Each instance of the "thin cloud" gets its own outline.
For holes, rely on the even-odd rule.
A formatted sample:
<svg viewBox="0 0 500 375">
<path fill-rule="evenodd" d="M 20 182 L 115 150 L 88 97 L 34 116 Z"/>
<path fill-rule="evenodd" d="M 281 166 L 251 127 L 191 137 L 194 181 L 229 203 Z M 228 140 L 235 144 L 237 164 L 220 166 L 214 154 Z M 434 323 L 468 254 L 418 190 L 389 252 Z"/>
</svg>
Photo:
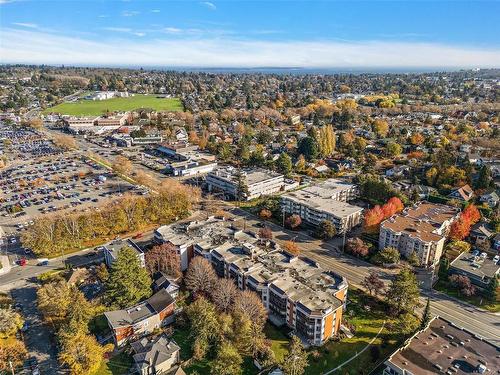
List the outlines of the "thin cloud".
<svg viewBox="0 0 500 375">
<path fill-rule="evenodd" d="M 132 31 L 133 30 L 129 28 L 115 27 L 104 27 L 103 30 L 111 31 L 116 32 L 128 33 Z"/>
<path fill-rule="evenodd" d="M 211 10 L 215 10 L 217 9 L 215 4 L 211 2 L 205 1 L 204 2 L 200 2 L 200 4 Z"/>
<path fill-rule="evenodd" d="M 173 27 L 167 27 L 163 29 L 164 32 L 170 34 L 180 34 L 182 31 L 182 29 Z"/>
<path fill-rule="evenodd" d="M 18 22 L 14 22 L 13 25 L 19 26 L 27 28 L 37 29 L 38 27 L 38 25 L 33 23 L 26 23 Z"/>
<path fill-rule="evenodd" d="M 110 16 L 106 15 L 98 15 L 98 18 L 107 18 Z"/>
<path fill-rule="evenodd" d="M 336 67 L 341 68 L 411 68 L 426 67 L 441 68 L 496 67 L 500 66 L 500 50 L 496 48 L 480 48 L 430 43 L 374 41 L 349 42 L 329 41 L 281 41 L 239 40 L 232 38 L 207 37 L 199 39 L 160 39 L 142 40 L 109 38 L 96 41 L 82 37 L 70 37 L 52 33 L 7 28 L 2 31 L 3 40 L 0 46 L 1 63 L 65 64 L 88 65 L 119 65 L 126 61 L 128 65 L 157 66 L 247 67 L 270 66 L 296 66 L 316 68 Z"/>
<path fill-rule="evenodd" d="M 162 12 L 158 9 L 154 9 L 150 11 L 153 13 L 158 13 Z"/>
<path fill-rule="evenodd" d="M 122 11 L 121 16 L 126 17 L 132 17 L 140 14 L 140 12 L 138 11 Z"/>
</svg>

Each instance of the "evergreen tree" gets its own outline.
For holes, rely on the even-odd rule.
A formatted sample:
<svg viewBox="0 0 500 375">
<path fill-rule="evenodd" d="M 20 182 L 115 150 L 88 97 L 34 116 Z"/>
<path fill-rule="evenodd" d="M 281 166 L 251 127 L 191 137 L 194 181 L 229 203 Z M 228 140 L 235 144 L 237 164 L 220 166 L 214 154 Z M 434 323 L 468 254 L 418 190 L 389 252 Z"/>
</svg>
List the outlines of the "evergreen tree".
<svg viewBox="0 0 500 375">
<path fill-rule="evenodd" d="M 281 366 L 283 371 L 285 375 L 301 375 L 305 373 L 305 369 L 308 365 L 308 355 L 303 346 L 300 340 L 297 336 L 293 336 L 289 346 L 288 354 L 284 357 L 283 362 Z"/>
<path fill-rule="evenodd" d="M 498 301 L 499 299 L 499 282 L 497 277 L 495 277 L 491 279 L 486 291 L 486 295 L 489 301 L 494 303 Z"/>
<path fill-rule="evenodd" d="M 145 268 L 141 267 L 141 265 L 135 251 L 129 247 L 125 247 L 120 250 L 116 259 L 113 263 L 110 272 L 109 278 L 106 287 L 107 289 L 106 294 L 110 304 L 118 308 L 124 308 L 132 306 L 141 300 L 151 295 L 151 279 Z"/>
<path fill-rule="evenodd" d="M 420 325 L 420 329 L 422 330 L 425 329 L 430 322 L 432 318 L 432 316 L 430 310 L 430 298 L 427 298 L 426 306 L 425 307 L 422 317 Z"/>
<path fill-rule="evenodd" d="M 486 189 L 490 186 L 491 180 L 491 172 L 488 166 L 485 165 L 480 169 L 479 174 L 475 186 L 478 189 Z"/>
<path fill-rule="evenodd" d="M 278 159 L 277 158 L 276 166 L 279 172 L 283 174 L 288 177 L 291 174 L 292 170 L 292 161 L 290 157 L 287 153 L 281 153 Z"/>
<path fill-rule="evenodd" d="M 299 141 L 298 148 L 298 152 L 303 155 L 309 160 L 317 159 L 319 155 L 319 146 L 315 138 L 309 136 L 304 138 L 303 138 Z"/>
<path fill-rule="evenodd" d="M 418 306 L 420 294 L 416 277 L 409 268 L 403 268 L 397 276 L 392 280 L 386 295 L 386 301 L 391 307 L 394 313 L 397 315 L 413 311 Z"/>
</svg>

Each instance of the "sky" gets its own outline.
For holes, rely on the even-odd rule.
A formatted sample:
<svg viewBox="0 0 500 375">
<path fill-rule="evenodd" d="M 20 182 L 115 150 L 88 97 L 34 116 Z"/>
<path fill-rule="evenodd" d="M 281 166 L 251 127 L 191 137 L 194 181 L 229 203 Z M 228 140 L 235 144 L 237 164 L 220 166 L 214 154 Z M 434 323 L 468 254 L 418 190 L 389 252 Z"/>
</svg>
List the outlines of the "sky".
<svg viewBox="0 0 500 375">
<path fill-rule="evenodd" d="M 373 0 L 369 1 L 233 1 L 99 0 L 0 0 L 0 63 L 16 63 L 101 66 L 208 67 L 294 67 L 317 68 L 448 68 L 500 67 L 500 1 L 404 1 Z"/>
</svg>

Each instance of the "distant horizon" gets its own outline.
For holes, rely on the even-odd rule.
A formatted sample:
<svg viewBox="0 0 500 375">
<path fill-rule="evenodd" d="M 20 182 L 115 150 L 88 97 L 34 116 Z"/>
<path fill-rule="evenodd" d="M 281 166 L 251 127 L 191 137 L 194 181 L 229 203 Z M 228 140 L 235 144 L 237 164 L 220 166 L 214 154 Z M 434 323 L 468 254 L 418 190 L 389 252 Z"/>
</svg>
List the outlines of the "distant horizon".
<svg viewBox="0 0 500 375">
<path fill-rule="evenodd" d="M 150 0 L 66 1 L 0 0 L 0 63 L 67 65 L 193 67 L 215 68 L 220 67 L 240 68 L 297 66 L 306 69 L 366 69 L 427 70 L 431 68 L 439 70 L 500 67 L 500 27 L 497 19 L 500 12 L 500 2 L 496 1 L 343 1 L 166 1 L 162 2 Z"/>
<path fill-rule="evenodd" d="M 266 73 L 284 73 L 327 74 L 375 74 L 379 73 L 392 74 L 409 74 L 432 73 L 451 73 L 463 71 L 488 70 L 500 70 L 500 68 L 494 67 L 480 67 L 476 68 L 466 67 L 376 67 L 324 67 L 266 66 L 242 67 L 234 66 L 173 66 L 151 65 L 102 65 L 80 64 L 48 64 L 26 63 L 17 63 L 1 62 L 0 66 L 23 66 L 28 67 L 32 66 L 41 67 L 59 68 L 63 69 L 78 68 L 103 69 L 118 69 L 166 71 L 186 72 L 190 72 L 243 73 L 247 72 Z"/>
</svg>

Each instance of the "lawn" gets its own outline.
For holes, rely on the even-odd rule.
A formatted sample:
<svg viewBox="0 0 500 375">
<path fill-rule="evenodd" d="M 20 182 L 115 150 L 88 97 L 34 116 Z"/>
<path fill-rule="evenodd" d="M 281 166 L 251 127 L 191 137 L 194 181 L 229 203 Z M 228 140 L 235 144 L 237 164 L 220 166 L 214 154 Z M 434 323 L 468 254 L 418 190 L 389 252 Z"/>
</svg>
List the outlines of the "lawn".
<svg viewBox="0 0 500 375">
<path fill-rule="evenodd" d="M 348 305 L 344 320 L 355 326 L 355 335 L 351 338 L 345 338 L 340 341 L 331 341 L 319 348 L 310 348 L 309 365 L 306 370 L 305 375 L 317 375 L 322 374 L 338 366 L 358 353 L 375 337 L 387 318 L 385 305 L 354 288 L 350 288 L 349 293 L 350 304 Z M 340 374 L 367 374 L 378 366 L 389 355 L 398 347 L 400 339 L 397 334 L 390 333 L 386 325 L 381 333 L 368 349 L 335 373 Z M 369 305 L 369 310 L 364 308 Z"/>
<path fill-rule="evenodd" d="M 500 312 L 500 303 L 492 303 L 480 295 L 476 295 L 468 297 L 463 295 L 459 293 L 457 289 L 452 286 L 449 282 L 445 280 L 439 279 L 439 281 L 435 284 L 434 289 L 444 293 L 452 297 L 456 298 L 473 305 L 494 313 Z"/>
<path fill-rule="evenodd" d="M 281 362 L 287 353 L 288 351 L 289 338 L 284 334 L 281 329 L 276 328 L 273 324 L 267 323 L 264 329 L 265 336 L 271 341 L 271 348 L 278 362 Z"/>
<path fill-rule="evenodd" d="M 96 375 L 123 375 L 128 374 L 133 361 L 130 355 L 123 352 L 115 356 L 104 362 L 95 374 Z"/>
<path fill-rule="evenodd" d="M 108 111 L 129 111 L 142 108 L 150 108 L 156 111 L 182 111 L 183 107 L 181 101 L 177 98 L 159 98 L 154 95 L 147 95 L 138 94 L 127 98 L 114 98 L 100 101 L 84 100 L 80 100 L 74 103 L 63 103 L 46 109 L 42 112 L 46 114 L 54 112 L 66 115 L 82 116 L 91 115 L 99 116 Z"/>
</svg>

